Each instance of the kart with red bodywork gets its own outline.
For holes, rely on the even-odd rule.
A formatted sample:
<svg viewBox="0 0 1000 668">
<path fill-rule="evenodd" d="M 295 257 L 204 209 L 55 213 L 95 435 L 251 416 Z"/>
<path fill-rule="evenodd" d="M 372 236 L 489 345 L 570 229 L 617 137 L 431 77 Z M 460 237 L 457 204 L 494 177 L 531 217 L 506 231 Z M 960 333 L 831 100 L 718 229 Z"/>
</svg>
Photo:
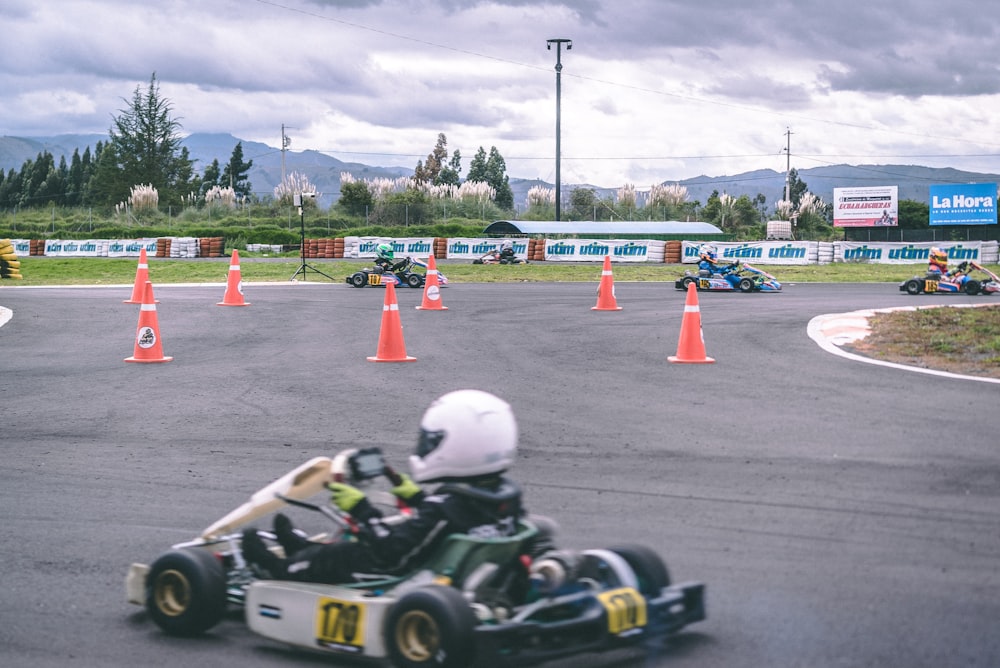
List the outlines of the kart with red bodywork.
<svg viewBox="0 0 1000 668">
<path fill-rule="evenodd" d="M 946 275 L 936 274 L 914 277 L 902 282 L 898 289 L 911 295 L 928 294 L 952 294 L 985 295 L 1000 292 L 1000 278 L 994 273 L 974 261 L 964 261 L 958 265 L 954 271 Z M 974 276 L 972 272 L 980 272 Z"/>
</svg>

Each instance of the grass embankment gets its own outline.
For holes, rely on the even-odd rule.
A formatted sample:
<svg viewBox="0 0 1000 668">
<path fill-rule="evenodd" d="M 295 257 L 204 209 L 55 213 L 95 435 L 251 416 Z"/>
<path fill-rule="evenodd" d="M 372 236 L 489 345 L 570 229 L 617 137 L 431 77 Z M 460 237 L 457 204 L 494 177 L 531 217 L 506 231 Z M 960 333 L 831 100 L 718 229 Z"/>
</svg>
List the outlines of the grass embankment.
<svg viewBox="0 0 1000 668">
<path fill-rule="evenodd" d="M 1000 379 L 1000 308 L 947 308 L 877 314 L 872 320 L 872 334 L 854 347 L 857 351 L 877 359 Z M 27 257 L 20 259 L 23 280 L 0 281 L 0 286 L 91 285 L 132 285 L 136 272 L 137 258 L 49 258 Z M 600 264 L 533 263 L 526 265 L 504 266 L 441 261 L 438 268 L 454 283 L 531 282 L 600 282 Z M 831 282 L 898 283 L 920 272 L 919 266 L 836 263 L 821 265 L 763 267 L 785 284 Z M 175 259 L 149 258 L 150 276 L 155 283 L 226 283 L 229 259 Z M 243 282 L 288 282 L 302 263 L 298 256 L 265 257 L 258 253 L 240 253 Z M 615 281 L 674 282 L 688 266 L 620 263 L 614 266 Z M 339 280 L 370 264 L 354 260 L 308 259 L 307 263 Z M 306 274 L 310 281 L 327 281 L 320 276 Z M 1000 267 L 993 265 L 990 269 L 1000 274 Z"/>
<path fill-rule="evenodd" d="M 869 320 L 872 332 L 869 336 L 851 346 L 854 351 L 873 358 L 909 365 L 969 375 L 1000 378 L 1000 307 L 991 306 L 983 308 L 958 308 L 954 307 L 928 308 L 915 311 L 897 311 L 877 314 Z"/>
</svg>

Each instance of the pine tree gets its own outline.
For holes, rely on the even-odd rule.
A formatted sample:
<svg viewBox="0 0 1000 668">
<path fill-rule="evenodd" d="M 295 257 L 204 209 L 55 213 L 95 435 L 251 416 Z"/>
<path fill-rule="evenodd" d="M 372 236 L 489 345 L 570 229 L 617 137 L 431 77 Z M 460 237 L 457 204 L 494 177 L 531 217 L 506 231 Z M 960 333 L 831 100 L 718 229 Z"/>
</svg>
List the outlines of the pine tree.
<svg viewBox="0 0 1000 668">
<path fill-rule="evenodd" d="M 246 176 L 253 165 L 253 161 L 243 162 L 243 154 L 242 141 L 234 147 L 232 154 L 217 183 L 220 187 L 231 187 L 237 195 L 247 198 L 252 194 L 252 185 Z"/>
<path fill-rule="evenodd" d="M 190 188 L 193 175 L 193 163 L 186 150 L 181 148 L 180 123 L 171 117 L 172 107 L 169 101 L 160 96 L 158 83 L 154 72 L 145 93 L 137 86 L 127 108 L 113 120 L 108 145 L 102 152 L 91 184 L 90 193 L 93 202 L 110 206 L 127 199 L 132 187 L 139 184 L 149 184 L 158 191 L 160 203 L 177 205 Z"/>
</svg>

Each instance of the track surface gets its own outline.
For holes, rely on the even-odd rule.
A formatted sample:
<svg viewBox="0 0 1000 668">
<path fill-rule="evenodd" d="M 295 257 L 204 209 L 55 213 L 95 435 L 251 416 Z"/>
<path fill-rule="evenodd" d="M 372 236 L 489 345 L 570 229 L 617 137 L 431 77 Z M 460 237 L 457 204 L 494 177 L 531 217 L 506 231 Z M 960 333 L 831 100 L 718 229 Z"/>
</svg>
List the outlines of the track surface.
<svg viewBox="0 0 1000 668">
<path fill-rule="evenodd" d="M 233 618 L 200 640 L 166 638 L 124 597 L 123 578 L 130 561 L 150 561 L 172 543 L 188 539 L 271 479 L 313 456 L 356 445 L 379 445 L 401 466 L 415 441 L 418 419 L 433 397 L 464 386 L 489 390 L 512 402 L 522 428 L 521 456 L 513 475 L 523 483 L 529 509 L 557 518 L 566 548 L 600 547 L 623 542 L 646 543 L 665 557 L 675 579 L 707 582 L 709 619 L 679 634 L 659 657 L 620 652 L 552 664 L 577 668 L 628 665 L 713 668 L 755 666 L 987 666 L 1000 664 L 1000 453 L 996 448 L 1000 387 L 851 362 L 825 352 L 805 334 L 808 321 L 818 314 L 942 301 L 899 293 L 895 285 L 789 285 L 781 295 L 699 294 L 704 336 L 713 365 L 670 365 L 680 330 L 685 294 L 666 284 L 616 284 L 619 312 L 594 312 L 596 283 L 453 285 L 442 292 L 447 311 L 417 311 L 421 290 L 397 289 L 407 351 L 417 363 L 375 364 L 384 290 L 333 284 L 244 286 L 249 308 L 218 307 L 223 287 L 156 286 L 159 327 L 167 364 L 129 364 L 139 307 L 123 304 L 131 288 L 3 289 L 0 300 L 14 315 L 0 330 L 0 426 L 3 584 L 0 611 L 0 664 L 11 667 L 315 666 L 332 664 L 252 636 Z M 986 297 L 954 296 L 947 303 L 981 303 Z M 296 516 L 306 526 L 323 518 Z"/>
</svg>

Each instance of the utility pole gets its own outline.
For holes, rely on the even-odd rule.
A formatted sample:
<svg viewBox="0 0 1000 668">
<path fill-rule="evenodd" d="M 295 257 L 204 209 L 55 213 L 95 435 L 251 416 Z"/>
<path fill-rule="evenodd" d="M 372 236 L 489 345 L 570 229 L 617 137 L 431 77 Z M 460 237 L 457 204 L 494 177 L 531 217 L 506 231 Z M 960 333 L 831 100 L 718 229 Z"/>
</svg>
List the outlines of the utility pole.
<svg viewBox="0 0 1000 668">
<path fill-rule="evenodd" d="M 561 213 L 561 182 L 560 163 L 561 139 L 561 50 L 564 43 L 567 51 L 572 49 L 572 40 L 564 38 L 553 38 L 547 40 L 547 50 L 551 50 L 553 44 L 556 44 L 557 58 L 555 67 L 556 75 L 556 136 L 555 153 L 556 157 L 555 170 L 555 220 L 559 222 Z"/>
<path fill-rule="evenodd" d="M 291 138 L 285 134 L 286 126 L 282 123 L 281 130 L 281 170 L 282 178 L 281 182 L 283 185 L 286 181 L 285 156 L 288 147 L 291 143 Z"/>
<path fill-rule="evenodd" d="M 790 201 L 790 138 L 791 134 L 790 128 L 786 128 L 786 166 L 785 189 L 785 201 Z"/>
</svg>

